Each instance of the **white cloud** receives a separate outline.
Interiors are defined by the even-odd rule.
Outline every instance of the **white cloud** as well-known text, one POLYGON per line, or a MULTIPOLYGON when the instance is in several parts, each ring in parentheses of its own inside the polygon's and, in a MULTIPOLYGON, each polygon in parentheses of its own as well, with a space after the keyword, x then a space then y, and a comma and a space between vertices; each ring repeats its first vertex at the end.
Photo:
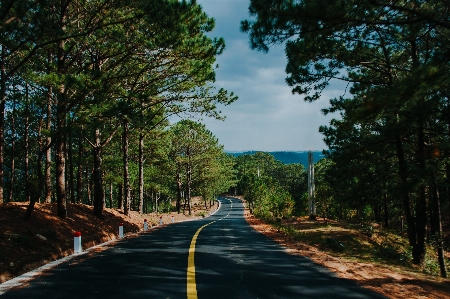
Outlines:
POLYGON ((321 108, 327 107, 329 98, 343 95, 345 86, 339 85, 334 89, 327 90, 323 95, 323 99, 313 103, 304 102, 302 96, 292 94, 290 87, 285 83, 286 73, 285 74, 286 59, 283 46, 273 46, 267 54, 249 49, 248 36, 239 31, 240 22, 248 17, 248 11, 249 1, 237 0, 198 0, 208 15, 216 19, 216 28, 210 36, 223 37, 226 43, 226 48, 223 54, 219 56, 217 62, 220 66, 217 70, 216 81, 217 86, 232 91, 239 96, 239 100, 229 106, 219 108, 227 117, 225 122, 209 119, 203 121, 225 147, 228 151, 255 150, 273 151, 278 150, 320 150, 325 148, 322 135, 318 132, 319 126, 328 124, 331 117, 322 115, 321 108))

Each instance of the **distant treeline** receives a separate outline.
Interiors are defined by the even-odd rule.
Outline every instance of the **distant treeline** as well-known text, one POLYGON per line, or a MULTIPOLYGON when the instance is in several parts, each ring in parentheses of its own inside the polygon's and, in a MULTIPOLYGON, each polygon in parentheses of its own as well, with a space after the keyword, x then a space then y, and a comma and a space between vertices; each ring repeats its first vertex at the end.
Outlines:
MULTIPOLYGON (((285 164, 295 164, 299 163, 307 167, 308 163, 308 151, 301 151, 297 152, 291 151, 275 151, 273 152, 265 152, 272 155, 275 159, 280 161, 285 164)), ((249 155, 254 154, 258 151, 247 151, 243 152, 230 152, 228 153, 236 157, 243 155, 249 155)), ((322 151, 313 151, 314 163, 323 158, 322 151)))

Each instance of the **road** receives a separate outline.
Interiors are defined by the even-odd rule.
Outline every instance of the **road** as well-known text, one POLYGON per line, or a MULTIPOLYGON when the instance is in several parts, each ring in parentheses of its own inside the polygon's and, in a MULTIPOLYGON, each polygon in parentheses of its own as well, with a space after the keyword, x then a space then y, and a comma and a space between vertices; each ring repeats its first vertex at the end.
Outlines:
POLYGON ((15 298, 109 298, 186 298, 190 299, 223 298, 345 298, 372 299, 385 297, 361 288, 351 281, 339 278, 321 266, 304 257, 290 255, 279 245, 270 239, 254 230, 248 225, 243 216, 244 207, 238 199, 220 197, 221 207, 216 214, 202 220, 172 224, 139 236, 123 240, 101 251, 77 256, 39 275, 24 285, 7 291, 2 295, 0 299, 15 298))

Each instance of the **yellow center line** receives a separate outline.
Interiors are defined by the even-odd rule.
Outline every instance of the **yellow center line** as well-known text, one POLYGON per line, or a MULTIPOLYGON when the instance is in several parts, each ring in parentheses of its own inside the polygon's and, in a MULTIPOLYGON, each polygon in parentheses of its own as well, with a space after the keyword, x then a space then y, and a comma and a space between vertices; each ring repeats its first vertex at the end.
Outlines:
MULTIPOLYGON (((196 284, 195 263, 194 261, 195 249, 197 238, 201 230, 205 227, 223 219, 229 216, 230 212, 228 212, 228 214, 220 219, 215 221, 213 221, 202 226, 197 230, 192 239, 190 245, 188 258, 187 277, 187 298, 190 299, 198 299, 197 294, 196 284)), ((231 205, 231 210, 232 208, 232 202, 230 199, 231 205)))

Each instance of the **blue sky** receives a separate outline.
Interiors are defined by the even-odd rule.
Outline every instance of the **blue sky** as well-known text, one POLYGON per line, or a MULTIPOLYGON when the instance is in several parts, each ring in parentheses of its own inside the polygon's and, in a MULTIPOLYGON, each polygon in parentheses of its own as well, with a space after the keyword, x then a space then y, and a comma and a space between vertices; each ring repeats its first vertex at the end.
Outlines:
POLYGON ((224 146, 226 151, 243 151, 247 150, 270 151, 284 151, 321 150, 326 148, 322 135, 318 132, 319 126, 328 124, 331 117, 322 115, 320 109, 328 106, 329 99, 344 94, 344 88, 333 85, 322 95, 322 99, 313 103, 304 102, 303 97, 299 95, 293 95, 290 88, 285 82, 286 75, 285 71, 286 59, 284 52, 284 45, 273 46, 267 54, 249 49, 248 36, 240 31, 240 21, 248 18, 248 12, 249 0, 196 0, 207 14, 216 19, 216 27, 211 36, 225 38, 226 48, 223 54, 219 56, 217 61, 219 65, 216 74, 216 86, 234 92, 239 98, 235 103, 219 109, 226 115, 226 120, 202 119, 206 126, 219 140, 224 146))

